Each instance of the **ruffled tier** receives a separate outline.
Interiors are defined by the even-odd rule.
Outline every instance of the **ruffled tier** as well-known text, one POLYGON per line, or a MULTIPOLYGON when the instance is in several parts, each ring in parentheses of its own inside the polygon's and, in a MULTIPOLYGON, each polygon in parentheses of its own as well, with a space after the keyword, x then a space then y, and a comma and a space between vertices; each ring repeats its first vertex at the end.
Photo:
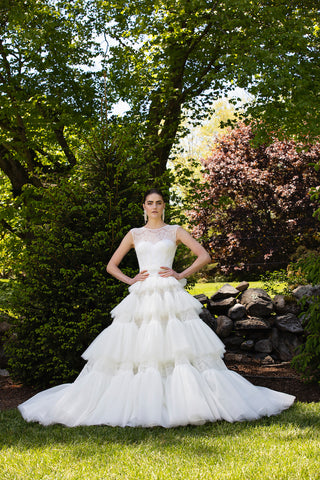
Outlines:
POLYGON ((70 426, 84 425, 141 426, 149 427, 157 425, 168 427, 190 424, 197 424, 224 419, 230 422, 256 419, 262 416, 278 414, 292 404, 295 397, 261 387, 256 387, 239 375, 227 369, 221 358, 224 352, 224 345, 211 329, 198 317, 203 306, 182 288, 182 284, 172 277, 166 278, 151 276, 147 280, 135 284, 129 288, 130 294, 112 311, 113 323, 96 338, 82 355, 88 362, 74 383, 54 387, 38 394, 18 407, 25 420, 39 422, 43 424, 60 423, 70 426))
POLYGON ((81 425, 139 426, 147 427, 156 426, 171 427, 190 424, 202 424, 209 421, 225 420, 229 422, 252 420, 265 416, 274 415, 289 407, 294 402, 294 397, 262 387, 256 387, 235 372, 227 370, 221 359, 217 364, 218 369, 212 367, 201 371, 188 362, 176 364, 166 376, 155 367, 149 366, 136 372, 131 368, 125 368, 115 371, 103 372, 86 367, 74 383, 55 387, 40 393, 18 407, 26 420, 39 422, 45 425, 53 423, 61 423, 71 427, 81 425))

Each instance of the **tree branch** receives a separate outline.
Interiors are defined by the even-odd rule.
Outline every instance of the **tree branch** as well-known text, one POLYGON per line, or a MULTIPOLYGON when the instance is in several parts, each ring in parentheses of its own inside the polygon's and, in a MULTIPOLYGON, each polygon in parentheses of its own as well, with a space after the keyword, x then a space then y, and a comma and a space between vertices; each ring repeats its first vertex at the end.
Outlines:
POLYGON ((2 144, 0 147, 0 167, 9 179, 11 183, 12 187, 12 192, 15 197, 21 194, 23 186, 27 184, 31 184, 38 187, 42 186, 40 180, 36 177, 30 176, 28 172, 22 164, 15 158, 11 154, 6 147, 2 144))

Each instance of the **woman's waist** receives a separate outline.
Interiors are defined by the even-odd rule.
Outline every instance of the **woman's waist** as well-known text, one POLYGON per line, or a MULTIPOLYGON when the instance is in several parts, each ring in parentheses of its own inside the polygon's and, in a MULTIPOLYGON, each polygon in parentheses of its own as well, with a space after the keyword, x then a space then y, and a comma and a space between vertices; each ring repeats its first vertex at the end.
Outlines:
POLYGON ((146 270, 149 274, 151 276, 157 276, 162 271, 161 267, 173 268, 169 265, 165 264, 160 264, 162 265, 144 265, 140 266, 140 271, 142 271, 146 270))

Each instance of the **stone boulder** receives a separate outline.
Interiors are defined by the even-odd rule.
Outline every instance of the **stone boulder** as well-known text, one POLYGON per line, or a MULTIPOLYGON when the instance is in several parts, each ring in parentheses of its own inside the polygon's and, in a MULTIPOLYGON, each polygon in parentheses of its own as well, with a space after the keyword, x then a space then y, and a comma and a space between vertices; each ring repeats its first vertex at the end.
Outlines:
POLYGON ((275 319, 275 324, 279 330, 297 334, 301 334, 304 330, 302 326, 302 322, 293 314, 292 313, 288 313, 286 314, 281 316, 277 316, 275 319))
POLYGON ((237 349, 243 343, 243 339, 241 336, 233 335, 234 336, 229 336, 223 339, 223 343, 225 344, 226 348, 233 349, 237 349))
POLYGON ((236 290, 239 290, 237 291, 242 292, 248 289, 249 287, 249 283, 245 281, 242 281, 241 283, 236 286, 236 290))
POLYGON ((272 330, 271 340, 273 348, 276 353, 278 357, 281 361, 291 361, 294 356, 297 355, 299 347, 302 343, 301 339, 295 334, 289 332, 285 332, 281 331, 274 327, 272 330))
POLYGON ((195 298, 203 305, 207 305, 209 301, 209 299, 206 295, 202 294, 197 294, 199 295, 194 295, 194 299, 195 298))
POLYGON ((216 332, 217 328, 217 324, 216 320, 213 316, 208 309, 205 308, 204 307, 199 315, 202 320, 214 331, 216 332))
POLYGON ((229 309, 227 314, 229 318, 230 318, 233 320, 238 320, 242 318, 246 315, 246 310, 245 306, 239 303, 237 303, 229 309))
POLYGON ((262 339, 256 342, 254 347, 255 349, 255 351, 263 353, 271 353, 273 349, 273 347, 272 343, 270 339, 262 339))
POLYGON ((241 349, 247 351, 249 351, 253 350, 254 346, 254 341, 250 339, 243 341, 240 346, 241 349))
POLYGON ((320 296, 320 285, 315 286, 309 285, 301 285, 292 291, 292 294, 299 300, 300 300, 304 297, 320 296))
POLYGON ((216 318, 217 325, 217 329, 216 332, 219 337, 223 338, 228 337, 231 333, 233 329, 233 324, 232 320, 228 317, 224 315, 221 315, 216 318))
POLYGON ((273 303, 271 298, 264 289, 256 288, 250 288, 245 291, 241 294, 240 300, 241 304, 245 305, 247 312, 249 316, 258 317, 268 317, 273 311, 273 303))
POLYGON ((290 299, 285 297, 284 295, 276 295, 273 300, 274 308, 275 312, 278 314, 284 314, 291 313, 298 316, 301 311, 301 308, 299 304, 298 306, 297 299, 294 297, 290 298, 290 299))
POLYGON ((249 317, 244 319, 236 321, 234 325, 235 330, 241 331, 252 330, 270 330, 271 327, 269 322, 265 319, 254 317, 249 317))
POLYGON ((210 312, 216 315, 226 314, 231 307, 236 304, 236 299, 232 297, 230 297, 217 301, 209 300, 209 302, 207 306, 210 312))
POLYGON ((211 300, 215 302, 232 297, 237 297, 239 294, 239 290, 228 284, 225 284, 216 292, 211 296, 211 300))

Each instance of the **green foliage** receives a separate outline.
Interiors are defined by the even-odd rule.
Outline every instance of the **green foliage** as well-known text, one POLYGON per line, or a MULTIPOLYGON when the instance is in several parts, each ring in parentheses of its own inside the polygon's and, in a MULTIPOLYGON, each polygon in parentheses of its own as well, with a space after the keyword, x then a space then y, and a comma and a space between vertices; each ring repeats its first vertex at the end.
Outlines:
POLYGON ((280 294, 287 295, 291 295, 291 291, 289 285, 293 278, 288 275, 288 271, 284 269, 279 269, 281 270, 268 271, 260 277, 263 284, 263 288, 266 289, 269 295, 275 295, 280 294))
MULTIPOLYGON (((305 326, 307 333, 305 343, 301 346, 299 354, 292 360, 293 366, 303 374, 305 378, 320 381, 320 295, 312 297, 311 301, 305 298, 302 300, 305 313, 305 326)), ((294 269, 298 276, 304 278, 306 283, 319 286, 320 284, 320 251, 311 251, 302 256, 294 266, 294 269)), ((311 198, 319 204, 320 196, 319 186, 311 190, 311 198)), ((320 221, 320 207, 315 211, 315 215, 320 221)))
POLYGON ((76 164, 75 150, 79 143, 77 133, 88 131, 88 122, 97 116, 99 109, 96 93, 97 89, 96 80, 92 74, 80 65, 92 66, 95 58, 99 51, 99 47, 94 40, 97 14, 95 8, 96 0, 80 0, 76 2, 43 0, 3 0, 0 12, 1 37, 0 46, 0 167, 10 180, 13 194, 19 195, 24 184, 42 185, 43 180, 39 176, 57 172, 64 172, 76 164))
POLYGON ((224 274, 247 278, 248 274, 256 276, 267 270, 272 270, 287 265, 298 247, 304 246, 307 250, 319 247, 320 240, 318 232, 319 222, 314 216, 318 206, 315 196, 310 196, 310 189, 319 187, 320 173, 313 168, 313 164, 320 160, 320 144, 302 145, 293 141, 281 141, 274 137, 272 145, 252 146, 254 135, 250 126, 241 125, 221 137, 217 142, 210 156, 203 160, 205 170, 202 183, 190 194, 194 199, 194 209, 189 213, 194 234, 201 239, 217 264, 217 268, 224 274))
MULTIPOLYGON (((316 72, 319 68, 318 51, 318 38, 315 26, 316 9, 309 0, 302 8, 300 0, 286 1, 269 1, 233 0, 214 2, 203 0, 160 0, 156 2, 129 0, 102 0, 100 13, 105 15, 106 31, 114 41, 109 49, 111 54, 106 63, 108 89, 112 101, 122 100, 128 102, 131 108, 126 115, 126 121, 138 121, 145 157, 148 162, 158 161, 160 165, 153 170, 159 173, 164 171, 170 151, 179 134, 183 132, 182 124, 183 116, 188 115, 196 125, 206 117, 214 101, 238 87, 248 89, 255 100, 250 111, 251 117, 262 118, 264 103, 275 113, 278 125, 280 117, 283 127, 298 134, 301 126, 311 134, 319 133, 318 111, 319 103, 316 72), (281 115, 284 111, 283 105, 288 106, 291 115, 281 115), (299 109, 299 115, 294 111, 295 103, 299 109)), ((268 121, 272 118, 268 109, 268 121)))
MULTIPOLYGON (((317 295, 310 298, 303 298, 301 303, 304 311, 303 315, 305 320, 305 329, 307 333, 305 341, 301 347, 299 353, 292 361, 293 366, 302 373, 305 378, 309 380, 317 380, 320 384, 320 297, 317 295)), ((311 252, 295 264, 295 269, 300 276, 301 272, 305 278, 306 282, 316 285, 320 285, 320 252, 311 252)))
MULTIPOLYGON (((131 226, 138 224, 137 218, 142 218, 141 209, 137 206, 141 198, 141 183, 131 181, 131 173, 138 179, 143 177, 143 169, 136 158, 134 167, 123 151, 121 155, 115 148, 96 146, 91 155, 85 154, 86 165, 76 170, 70 179, 53 181, 45 190, 28 186, 19 198, 20 228, 28 232, 28 240, 21 254, 17 256, 14 267, 15 277, 11 280, 13 293, 9 306, 16 317, 13 334, 10 341, 6 346, 6 353, 9 358, 9 369, 11 374, 25 383, 41 387, 73 380, 83 365, 80 355, 101 330, 111 324, 110 311, 123 297, 127 287, 110 277, 105 270, 106 264, 111 255, 131 226)), ((130 254, 126 260, 126 272, 130 276, 137 265, 135 257, 130 254)))

